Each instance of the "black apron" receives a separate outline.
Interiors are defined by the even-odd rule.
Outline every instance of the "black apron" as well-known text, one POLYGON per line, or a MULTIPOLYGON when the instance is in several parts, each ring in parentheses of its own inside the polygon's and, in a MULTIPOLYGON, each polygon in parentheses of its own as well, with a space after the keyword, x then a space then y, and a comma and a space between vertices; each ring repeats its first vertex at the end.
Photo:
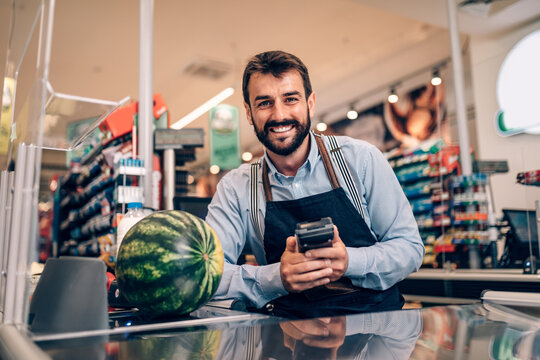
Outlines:
MULTIPOLYGON (((327 192, 295 200, 273 201, 268 178, 267 165, 264 161, 262 174, 266 200, 266 208, 264 242, 266 258, 268 264, 279 262, 286 247, 286 238, 293 235, 298 222, 317 220, 323 217, 331 217, 338 229, 341 239, 347 247, 364 247, 374 245, 377 241, 370 231, 365 221, 348 198, 344 190, 339 184, 327 151, 321 138, 316 134, 315 139, 327 173, 333 189, 327 192)), ((270 302, 263 308, 274 315, 292 318, 308 318, 343 315, 362 312, 385 311, 401 309, 404 301, 398 290, 396 285, 384 291, 357 287, 352 285, 350 279, 344 277, 335 282, 299 293, 291 293, 270 302)))

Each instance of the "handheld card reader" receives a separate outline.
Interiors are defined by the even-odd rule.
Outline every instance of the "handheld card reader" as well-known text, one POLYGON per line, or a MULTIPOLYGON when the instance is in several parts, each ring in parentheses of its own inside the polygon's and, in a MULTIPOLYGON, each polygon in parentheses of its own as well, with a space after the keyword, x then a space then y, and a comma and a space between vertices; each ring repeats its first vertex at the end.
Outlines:
POLYGON ((307 250, 325 247, 331 247, 334 235, 332 218, 326 217, 319 220, 297 223, 295 232, 298 246, 300 252, 306 252, 307 250))

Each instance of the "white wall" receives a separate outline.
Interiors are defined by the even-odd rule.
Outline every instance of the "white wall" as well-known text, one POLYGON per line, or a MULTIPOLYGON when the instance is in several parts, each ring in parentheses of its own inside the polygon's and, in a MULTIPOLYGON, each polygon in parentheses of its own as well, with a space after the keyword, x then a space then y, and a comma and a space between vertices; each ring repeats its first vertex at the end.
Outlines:
MULTIPOLYGON (((516 183, 516 176, 518 172, 540 169, 540 135, 521 134, 504 138, 497 135, 494 124, 494 117, 499 108, 496 97, 496 87, 498 72, 507 53, 516 43, 526 35, 540 28, 540 20, 534 22, 508 32, 488 37, 471 37, 471 57, 473 89, 476 113, 477 159, 488 160, 508 159, 510 171, 506 174, 497 174, 492 177, 495 205, 498 212, 503 208, 534 209, 534 200, 540 200, 540 187, 524 186, 516 183)), ((538 89, 538 97, 540 103, 540 83, 538 89)))

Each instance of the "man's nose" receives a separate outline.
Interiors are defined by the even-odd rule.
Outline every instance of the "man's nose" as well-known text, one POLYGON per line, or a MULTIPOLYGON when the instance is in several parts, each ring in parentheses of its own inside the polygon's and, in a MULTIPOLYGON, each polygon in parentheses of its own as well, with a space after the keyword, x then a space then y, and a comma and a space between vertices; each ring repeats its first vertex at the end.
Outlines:
POLYGON ((278 101, 279 102, 276 102, 273 108, 273 120, 279 121, 287 118, 287 111, 286 106, 282 103, 278 101))

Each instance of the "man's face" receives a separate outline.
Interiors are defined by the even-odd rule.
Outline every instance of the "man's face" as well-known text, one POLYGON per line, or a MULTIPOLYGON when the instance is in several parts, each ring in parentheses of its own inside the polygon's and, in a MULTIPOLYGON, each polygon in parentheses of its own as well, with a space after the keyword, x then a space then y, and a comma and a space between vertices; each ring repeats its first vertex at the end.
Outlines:
POLYGON ((310 127, 310 115, 314 108, 314 92, 306 99, 302 78, 296 70, 291 70, 282 74, 279 79, 270 74, 255 73, 251 76, 248 87, 251 106, 244 103, 248 120, 254 127, 255 132, 260 142, 270 151, 276 154, 285 156, 294 152, 302 143, 308 134, 310 127))

